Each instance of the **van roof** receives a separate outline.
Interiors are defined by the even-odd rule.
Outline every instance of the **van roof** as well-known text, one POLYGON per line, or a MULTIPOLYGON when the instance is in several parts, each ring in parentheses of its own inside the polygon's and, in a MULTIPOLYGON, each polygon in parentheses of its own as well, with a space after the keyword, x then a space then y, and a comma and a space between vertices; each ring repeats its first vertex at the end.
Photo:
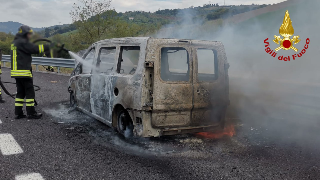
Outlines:
POLYGON ((223 44, 222 43, 218 41, 198 40, 187 39, 183 39, 165 38, 161 38, 143 37, 126 37, 122 38, 115 38, 102 40, 95 43, 93 45, 97 44, 114 43, 145 43, 150 39, 162 41, 175 42, 179 42, 194 43, 198 44, 199 43, 210 44, 214 42, 223 44))

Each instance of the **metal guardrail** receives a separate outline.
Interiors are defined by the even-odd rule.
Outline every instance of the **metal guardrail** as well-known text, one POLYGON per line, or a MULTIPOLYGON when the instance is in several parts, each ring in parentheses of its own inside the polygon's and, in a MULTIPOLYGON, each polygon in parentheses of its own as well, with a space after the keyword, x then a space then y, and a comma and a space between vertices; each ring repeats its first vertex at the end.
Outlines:
MULTIPOLYGON (((50 66, 57 67, 58 69, 58 73, 60 73, 60 69, 61 67, 68 68, 75 68, 75 60, 73 59, 54 58, 41 57, 33 57, 32 60, 32 64, 35 65, 36 65, 36 71, 38 71, 38 65, 50 66)), ((4 61, 4 66, 2 67, 6 67, 6 62, 11 62, 11 58, 10 55, 2 55, 2 59, 0 58, 3 63, 4 61)))

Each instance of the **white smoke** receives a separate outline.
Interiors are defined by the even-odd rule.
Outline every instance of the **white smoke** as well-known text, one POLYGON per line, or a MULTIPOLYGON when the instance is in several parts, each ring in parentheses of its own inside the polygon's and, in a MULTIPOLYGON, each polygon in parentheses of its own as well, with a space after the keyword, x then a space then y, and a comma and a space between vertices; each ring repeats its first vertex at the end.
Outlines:
MULTIPOLYGON (((190 23, 190 21, 180 25, 171 25, 160 30, 154 37, 169 38, 196 39, 207 40, 222 41, 225 47, 228 59, 231 66, 229 71, 230 79, 230 88, 231 106, 229 109, 229 117, 234 115, 241 119, 244 123, 269 129, 270 137, 277 141, 290 139, 295 142, 299 143, 320 144, 319 140, 314 140, 318 133, 320 114, 318 110, 320 106, 319 102, 320 98, 319 91, 320 83, 319 58, 320 52, 317 43, 320 39, 319 32, 320 25, 319 14, 320 2, 315 0, 306 1, 302 1, 295 5, 293 0, 282 4, 275 5, 273 9, 279 9, 276 7, 285 7, 285 8, 264 14, 240 23, 224 23, 220 20, 203 23, 202 21, 190 23), (283 21, 283 18, 288 8, 295 31, 295 36, 300 35, 301 42, 293 46, 299 49, 298 54, 305 47, 307 37, 311 40, 309 47, 304 55, 300 58, 285 62, 272 57, 265 52, 265 47, 264 40, 269 37, 270 48, 274 49, 280 46, 273 42, 274 35, 279 35, 279 29, 283 21)), ((277 55, 290 56, 296 53, 292 50, 288 51, 280 50, 277 55)), ((184 17, 188 18, 188 14, 184 17)))

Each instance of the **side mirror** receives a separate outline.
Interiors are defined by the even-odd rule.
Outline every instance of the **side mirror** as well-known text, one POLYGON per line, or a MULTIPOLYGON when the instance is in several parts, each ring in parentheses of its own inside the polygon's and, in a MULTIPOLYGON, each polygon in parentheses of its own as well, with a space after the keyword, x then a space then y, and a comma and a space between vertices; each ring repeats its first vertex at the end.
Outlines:
POLYGON ((71 74, 71 76, 73 76, 78 75, 82 73, 82 64, 80 63, 78 63, 76 67, 71 74))
POLYGON ((112 68, 107 70, 107 74, 109 72, 112 72, 113 68, 112 66, 112 68))

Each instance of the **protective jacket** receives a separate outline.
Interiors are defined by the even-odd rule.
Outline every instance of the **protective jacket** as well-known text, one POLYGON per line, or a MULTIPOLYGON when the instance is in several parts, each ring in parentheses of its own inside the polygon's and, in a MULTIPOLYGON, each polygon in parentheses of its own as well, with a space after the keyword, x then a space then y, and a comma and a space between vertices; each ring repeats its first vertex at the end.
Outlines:
MULTIPOLYGON (((1 73, 2 75, 1 67, 2 53, 0 48, 0 81, 1 81, 1 73)), ((4 103, 3 99, 2 101, 2 96, 1 87, 0 90, 0 103, 4 103)), ((0 82, 0 83, 1 83, 1 82, 0 82)))
MULTIPOLYGON (((2 74, 1 67, 2 55, 1 48, 0 50, 0 75, 2 74)), ((1 93, 0 92, 0 94, 1 94, 1 93)))
POLYGON ((32 43, 30 43, 28 39, 23 35, 18 33, 15 38, 11 46, 11 77, 14 78, 32 78, 32 68, 31 64, 32 60, 32 54, 40 54, 49 51, 49 46, 47 45, 36 45, 32 43))

